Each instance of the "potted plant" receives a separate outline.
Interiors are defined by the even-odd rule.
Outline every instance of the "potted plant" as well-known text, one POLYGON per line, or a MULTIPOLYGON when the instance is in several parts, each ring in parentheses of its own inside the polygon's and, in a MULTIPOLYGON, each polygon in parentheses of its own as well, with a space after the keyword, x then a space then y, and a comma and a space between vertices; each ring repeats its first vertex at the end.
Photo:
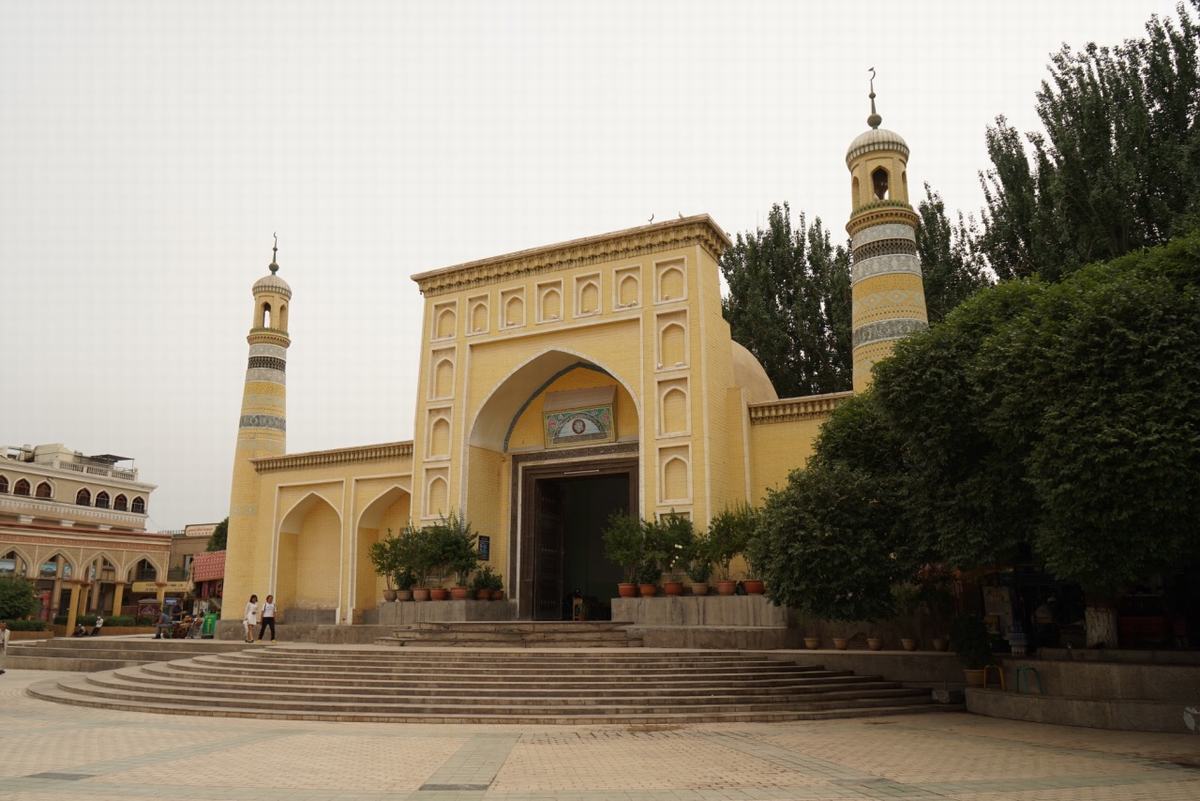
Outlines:
POLYGON ((709 591, 708 581, 711 575, 712 569, 711 563, 705 556, 697 554, 688 562, 687 573, 692 582, 692 595, 701 597, 706 596, 709 591))
POLYGON ((437 557, 433 533, 429 528, 416 528, 410 524, 402 532, 400 538, 398 562, 404 572, 412 577, 411 590, 413 601, 429 601, 432 595, 430 587, 430 574, 434 568, 437 557))
POLYGON ((835 637, 832 638, 835 649, 840 650, 847 650, 849 641, 848 638, 842 637, 835 637))
MULTIPOLYGON (((743 504, 732 509, 726 509, 714 516, 710 524, 706 537, 709 543, 709 555, 718 576, 717 588, 720 595, 733 595, 736 590, 736 582, 732 580, 730 570, 731 562, 736 555, 744 552, 755 527, 757 514, 750 506, 743 504)), ((762 585, 759 581, 755 588, 761 590, 762 585)))
POLYGON ((393 580, 396 586, 396 600, 401 601, 410 601, 413 597, 413 587, 416 582, 416 576, 410 569, 406 568, 396 574, 393 580))
MULTIPOLYGON (((918 573, 918 586, 920 587, 921 607, 928 614, 933 631, 947 632, 955 607, 955 597, 952 588, 952 575, 940 566, 927 566, 918 573)), ((935 636, 930 638, 932 648, 936 651, 943 652, 948 650, 949 638, 945 636, 935 636)))
POLYGON ((664 516, 654 523, 646 523, 647 558, 657 564, 660 573, 668 576, 664 583, 664 593, 669 596, 682 596, 683 584, 675 573, 680 567, 687 564, 695 537, 694 529, 689 518, 672 513, 664 516))
POLYGON ((990 636, 984 623, 978 616, 965 614, 955 619, 951 627, 950 643, 963 665, 965 682, 967 687, 981 687, 985 685, 986 668, 994 662, 991 649, 990 636))
POLYGON ((499 574, 494 574, 491 581, 491 599, 495 601, 500 601, 504 600, 505 594, 503 586, 503 579, 499 574))
POLYGON ((368 556, 377 575, 384 577, 386 584, 386 588, 383 595, 386 602, 394 602, 397 597, 397 592, 393 584, 394 577, 401 571, 401 537, 393 537, 391 528, 388 528, 386 537, 370 545, 368 556))
POLYGON ((657 583, 661 576, 661 571, 657 562, 653 560, 648 560, 639 565, 636 574, 636 579, 639 592, 642 598, 653 597, 657 594, 657 583))
POLYGON ((815 650, 820 647, 820 638, 815 636, 808 636, 803 639, 806 649, 815 650))
POLYGON ((493 591, 499 587, 495 585, 499 582, 500 578, 493 570, 490 565, 484 565, 480 570, 475 573, 472 579, 470 587, 471 593, 476 600, 491 600, 493 591))
POLYGON ((640 518, 615 512, 609 519, 603 532, 603 541, 606 558, 622 567, 625 581, 618 584, 618 593, 620 598, 631 598, 637 596, 637 584, 639 569, 643 561, 645 546, 645 533, 640 518))

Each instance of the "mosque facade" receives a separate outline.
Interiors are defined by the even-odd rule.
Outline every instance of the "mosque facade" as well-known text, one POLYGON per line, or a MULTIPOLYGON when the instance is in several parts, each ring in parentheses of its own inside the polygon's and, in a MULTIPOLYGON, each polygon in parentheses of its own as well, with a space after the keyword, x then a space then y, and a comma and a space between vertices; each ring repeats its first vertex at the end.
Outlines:
MULTIPOLYGON (((714 515, 739 503, 757 504, 807 460, 821 425, 850 392, 779 399, 763 367, 732 336, 722 314, 718 261, 730 240, 710 217, 701 214, 421 272, 412 278, 425 299, 413 440, 295 454, 286 453, 285 392, 291 291, 273 259, 270 273, 255 284, 247 369, 232 480, 224 615, 237 619, 249 594, 273 594, 284 621, 347 624, 371 619, 385 587, 368 560, 369 545, 411 524, 421 526, 457 512, 486 538, 486 562, 503 577, 518 619, 557 619, 564 592, 612 597, 620 570, 605 559, 599 540, 604 521, 614 512, 632 512, 646 519, 683 514, 702 530, 714 515)), ((889 353, 896 340, 925 326, 925 303, 907 183, 908 147, 899 135, 881 128, 873 107, 868 130, 853 141, 846 155, 852 190, 851 217, 854 392, 869 385, 872 365, 889 353)))

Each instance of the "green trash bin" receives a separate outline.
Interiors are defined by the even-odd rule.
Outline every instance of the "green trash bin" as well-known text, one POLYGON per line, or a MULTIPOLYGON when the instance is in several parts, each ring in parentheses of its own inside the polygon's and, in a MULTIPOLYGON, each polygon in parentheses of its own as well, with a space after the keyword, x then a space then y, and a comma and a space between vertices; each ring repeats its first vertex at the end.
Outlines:
POLYGON ((218 619, 217 613, 211 613, 205 614, 201 630, 201 638, 214 638, 218 619))

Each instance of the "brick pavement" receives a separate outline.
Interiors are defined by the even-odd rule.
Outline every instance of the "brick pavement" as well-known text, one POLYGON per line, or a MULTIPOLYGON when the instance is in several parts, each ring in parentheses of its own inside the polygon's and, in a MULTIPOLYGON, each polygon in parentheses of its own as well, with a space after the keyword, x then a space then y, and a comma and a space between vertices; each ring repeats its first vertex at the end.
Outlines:
POLYGON ((675 727, 552 727, 400 725, 194 718, 94 710, 42 702, 24 695, 26 685, 59 675, 42 671, 11 671, 0 679, 0 799, 106 801, 155 798, 197 801, 435 800, 574 801, 801 801, 883 799, 915 801, 1194 801, 1200 798, 1200 737, 1099 731, 995 720, 958 713, 773 724, 730 724, 675 727))

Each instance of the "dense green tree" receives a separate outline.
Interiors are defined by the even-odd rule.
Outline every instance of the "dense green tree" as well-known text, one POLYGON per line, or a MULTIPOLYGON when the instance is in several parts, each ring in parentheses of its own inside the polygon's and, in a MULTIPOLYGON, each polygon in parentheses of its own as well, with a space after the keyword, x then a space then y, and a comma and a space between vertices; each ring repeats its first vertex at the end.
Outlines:
MULTIPOLYGON (((1139 248, 1161 244, 1200 224, 1200 124, 1200 71, 1197 54, 1200 30, 1181 2, 1176 20, 1150 17, 1145 36, 1110 48, 1089 44, 1078 52, 1065 46, 1050 59, 1049 76, 1037 94, 1037 111, 1045 133, 1027 135, 1028 154, 1017 131, 1001 115, 986 135, 992 167, 982 175, 986 204, 979 246, 997 276, 1003 279, 1038 274, 1053 281, 1087 263, 1114 258, 1139 248)), ((1193 9, 1200 9, 1200 0, 1189 0, 1193 9)))
POLYGON ((15 620, 24 618, 32 614, 38 608, 38 602, 33 583, 21 577, 0 577, 0 620, 15 620))
POLYGON ((227 546, 227 536, 228 530, 229 518, 228 516, 215 526, 214 530, 207 543, 206 550, 212 552, 225 550, 227 546))
POLYGON ((921 264, 929 323, 939 322, 950 311, 981 288, 990 283, 984 260, 974 247, 978 234, 960 212, 956 223, 951 223, 946 213, 943 198, 926 183, 925 199, 920 202, 917 209, 920 220, 916 236, 917 251, 921 264))
POLYGON ((830 235, 818 218, 810 226, 802 214, 794 228, 787 203, 771 207, 766 228, 737 235, 735 244, 721 255, 720 267, 730 290, 722 305, 734 339, 747 347, 760 361, 781 397, 843 391, 851 385, 851 338, 849 260, 845 247, 832 245, 830 235))

